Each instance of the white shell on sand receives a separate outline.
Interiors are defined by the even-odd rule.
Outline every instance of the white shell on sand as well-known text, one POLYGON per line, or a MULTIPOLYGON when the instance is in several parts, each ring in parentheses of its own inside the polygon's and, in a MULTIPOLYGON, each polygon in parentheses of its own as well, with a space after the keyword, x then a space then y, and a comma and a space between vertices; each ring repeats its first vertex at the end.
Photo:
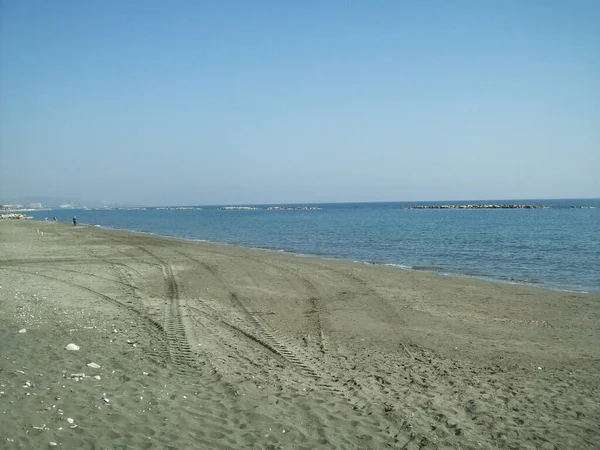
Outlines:
POLYGON ((17 332, 20 333, 26 333, 26 329, 24 328, 22 329, 21 329, 17 332))
POLYGON ((92 363, 88 363, 87 366, 95 369, 99 369, 101 366, 93 362, 92 363))
POLYGON ((71 343, 66 346, 66 350, 77 351, 81 348, 75 344, 71 343))

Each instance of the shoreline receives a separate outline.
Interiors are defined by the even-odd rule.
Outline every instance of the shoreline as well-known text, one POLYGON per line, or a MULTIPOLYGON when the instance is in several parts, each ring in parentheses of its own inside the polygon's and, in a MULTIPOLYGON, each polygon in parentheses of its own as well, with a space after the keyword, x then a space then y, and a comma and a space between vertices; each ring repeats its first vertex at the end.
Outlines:
POLYGON ((313 258, 328 261, 337 261, 376 266, 389 267, 404 271, 426 273, 442 277, 454 277, 464 279, 470 279, 487 282, 493 284, 525 286, 556 292, 560 292, 595 295, 600 294, 600 290, 594 290, 570 288, 562 286, 553 286, 540 283, 508 280, 492 276, 464 273, 440 270, 428 269, 420 269, 418 265, 412 266, 399 263, 389 263, 357 260, 349 258, 339 258, 329 255, 310 254, 268 247, 253 247, 245 246, 240 244, 189 238, 166 235, 150 232, 115 228, 99 225, 87 224, 83 223, 77 226, 91 227, 103 230, 152 236, 160 238, 172 239, 184 242, 194 242, 236 247, 246 249, 278 253, 283 253, 303 258, 313 258))
POLYGON ((40 224, 29 221, 0 222, 0 337, 2 341, 0 439, 10 448, 43 448, 54 443, 65 448, 312 448, 466 448, 594 448, 599 440, 600 398, 600 295, 557 292, 528 286, 495 284, 483 281, 342 261, 333 261, 263 250, 61 223, 44 226, 43 242, 35 233, 40 224), (65 349, 73 342, 79 351, 65 349))

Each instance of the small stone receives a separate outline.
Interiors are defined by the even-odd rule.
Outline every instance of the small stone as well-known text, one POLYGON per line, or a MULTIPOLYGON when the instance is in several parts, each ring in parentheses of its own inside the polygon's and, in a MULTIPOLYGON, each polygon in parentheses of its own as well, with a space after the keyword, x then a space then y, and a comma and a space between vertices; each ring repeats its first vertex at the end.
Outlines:
POLYGON ((75 351, 81 350, 80 349, 80 347, 75 344, 71 343, 66 346, 66 350, 75 351))
POLYGON ((446 423, 448 427, 453 428, 457 428, 458 424, 454 421, 450 420, 447 420, 446 423))
POLYGON ((21 329, 17 332, 23 334, 24 332, 25 334, 27 330, 24 328, 22 329, 21 329))
POLYGON ((97 375, 93 377, 93 378, 97 380, 101 380, 101 377, 97 375))
POLYGON ((70 418, 68 418, 66 419, 69 424, 73 424, 74 423, 74 419, 70 418))
POLYGON ((49 442, 49 445, 52 446, 57 446, 57 443, 55 442, 51 442, 53 441, 49 442))
POLYGON ((95 369, 99 369, 101 366, 93 362, 92 363, 88 363, 87 366, 95 369))

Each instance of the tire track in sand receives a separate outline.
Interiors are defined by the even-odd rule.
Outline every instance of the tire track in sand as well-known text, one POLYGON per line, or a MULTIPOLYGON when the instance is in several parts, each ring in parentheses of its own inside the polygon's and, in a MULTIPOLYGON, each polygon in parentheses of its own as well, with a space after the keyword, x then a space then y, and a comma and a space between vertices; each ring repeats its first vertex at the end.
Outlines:
POLYGON ((141 246, 135 246, 135 248, 155 259, 159 264, 161 268, 164 281, 166 300, 164 314, 165 316, 164 325, 171 361, 178 372, 186 372, 191 368, 197 368, 197 359, 188 339, 186 328, 181 310, 180 288, 173 270, 172 266, 161 258, 146 248, 141 246))
MULTIPOLYGON (((209 402, 221 402, 224 394, 231 400, 239 395, 238 388, 223 378, 209 361, 204 361, 203 364, 208 363, 212 368, 209 375, 203 371, 200 375, 197 369, 199 365, 199 361, 188 336, 194 336, 194 332, 188 321, 192 319, 191 314, 184 318, 181 307, 189 308, 182 295, 183 289, 180 284, 173 266, 159 256, 143 246, 127 243, 128 246, 152 258, 158 263, 154 265, 161 268, 165 293, 164 324, 167 350, 175 372, 186 378, 182 380, 192 381, 194 395, 204 395, 209 402), (205 386, 204 390, 199 393, 197 386, 205 386)), ((209 413, 203 408, 193 408, 185 411, 200 419, 201 427, 194 431, 196 441, 209 448, 236 448, 236 442, 228 436, 228 428, 231 420, 236 420, 225 415, 215 416, 209 413), (227 440, 228 444, 223 447, 221 440, 227 440)))
POLYGON ((196 367, 196 359, 187 337, 186 329, 181 312, 179 287, 170 264, 166 264, 161 261, 167 297, 165 312, 165 328, 169 345, 169 350, 171 354, 172 362, 182 368, 187 366, 192 367, 196 367))
POLYGON ((222 323, 237 331, 250 340, 261 346, 290 364, 297 367, 312 378, 320 378, 316 371, 306 364, 282 343, 280 339, 277 339, 259 319, 246 306, 239 298, 236 293, 231 290, 218 273, 217 270, 205 262, 196 259, 182 252, 176 252, 177 255, 185 258, 193 263, 202 267, 216 279, 224 290, 228 293, 232 302, 244 315, 257 332, 253 333, 246 330, 241 326, 222 321, 222 323))
MULTIPOLYGON (((310 358, 300 352, 285 340, 276 329, 272 329, 260 318, 260 314, 252 311, 248 308, 245 302, 240 299, 237 293, 230 289, 230 284, 223 280, 217 270, 206 262, 195 259, 185 252, 171 250, 177 256, 184 258, 201 267, 215 278, 225 292, 228 292, 231 301, 243 314, 256 331, 256 333, 249 333, 241 328, 231 324, 226 324, 236 329, 250 339, 279 356, 289 364, 301 370, 301 372, 313 379, 319 380, 322 378, 317 369, 309 362, 310 358)), ((320 383, 319 386, 325 389, 338 392, 338 387, 326 383, 320 383)), ((163 261, 155 255, 143 247, 136 247, 141 251, 154 257, 160 260, 161 264, 165 265, 163 261)))
MULTIPOLYGON (((251 300, 240 295, 232 289, 232 284, 220 274, 217 268, 206 262, 181 254, 185 257, 200 266, 219 282, 221 289, 228 293, 231 301, 246 319, 241 327, 239 322, 234 320, 232 324, 222 320, 223 315, 222 311, 215 311, 212 319, 221 323, 240 333, 240 337, 258 344, 268 353, 274 353, 290 365, 299 369, 301 374, 313 380, 313 387, 323 393, 332 394, 351 405, 355 414, 360 418, 364 416, 367 403, 363 396, 356 395, 355 390, 350 390, 338 376, 329 372, 324 361, 312 359, 305 354, 301 349, 297 349, 284 338, 277 329, 271 328, 259 311, 255 311, 251 300), (248 331, 248 325, 251 325, 251 331, 248 331)), ((326 442, 327 428, 323 425, 314 427, 322 442, 326 442)), ((205 317, 213 314, 213 308, 206 302, 201 310, 192 306, 205 317)), ((382 447, 384 443, 377 438, 376 448, 382 447)), ((320 419, 315 417, 315 424, 320 423, 320 419)), ((251 258, 253 262, 262 262, 251 258)), ((382 436, 388 433, 382 430, 382 436)), ((276 265, 272 267, 279 269, 276 265)))
MULTIPOLYGON (((319 362, 315 361, 284 338, 279 330, 270 326, 257 311, 253 311, 251 300, 241 298, 231 287, 231 283, 227 283, 213 266, 203 261, 198 260, 183 252, 177 252, 177 255, 181 256, 202 267, 216 279, 224 291, 228 293, 232 303, 247 319, 257 333, 248 333, 244 330, 238 329, 242 333, 267 349, 274 352, 281 357, 289 364, 297 368, 305 375, 317 381, 317 386, 324 390, 337 393, 341 392, 341 386, 331 381, 322 369, 319 362)), ((312 289, 317 289, 311 284, 312 289)))
MULTIPOLYGON (((291 269, 265 261, 259 258, 245 255, 227 255, 207 249, 203 249, 203 251, 223 257, 233 258, 251 261, 267 266, 277 271, 281 271, 290 274, 293 278, 298 279, 309 293, 308 301, 308 307, 305 315, 310 318, 315 332, 313 333, 317 341, 316 345, 323 356, 327 353, 328 349, 326 345, 326 340, 324 330, 321 300, 320 301, 321 294, 311 281, 307 278, 300 275, 291 269)), ((197 260, 179 252, 183 256, 201 265, 215 277, 219 276, 215 268, 205 262, 197 260)))
POLYGON ((321 296, 319 291, 309 279, 300 275, 294 270, 268 262, 256 257, 246 256, 240 256, 240 258, 263 264, 276 270, 285 272, 289 274, 293 277, 299 279, 310 294, 308 301, 310 308, 307 312, 307 316, 310 317, 316 331, 315 335, 317 340, 317 346, 322 355, 325 355, 326 351, 324 329, 322 317, 322 307, 320 299, 321 296))

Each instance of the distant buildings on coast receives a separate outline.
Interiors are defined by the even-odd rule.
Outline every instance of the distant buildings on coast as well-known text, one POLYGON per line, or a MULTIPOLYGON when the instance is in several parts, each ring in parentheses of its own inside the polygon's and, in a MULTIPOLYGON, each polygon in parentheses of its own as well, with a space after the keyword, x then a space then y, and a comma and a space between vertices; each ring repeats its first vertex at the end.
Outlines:
POLYGON ((45 205, 40 202, 32 202, 25 204, 10 204, 8 203, 0 204, 0 209, 4 211, 34 211, 41 210, 64 209, 68 209, 75 208, 75 206, 70 204, 62 204, 57 206, 45 205))
POLYGON ((42 210, 47 210, 50 208, 46 208, 40 203, 31 203, 26 205, 18 204, 1 204, 0 209, 4 212, 24 212, 42 210))

